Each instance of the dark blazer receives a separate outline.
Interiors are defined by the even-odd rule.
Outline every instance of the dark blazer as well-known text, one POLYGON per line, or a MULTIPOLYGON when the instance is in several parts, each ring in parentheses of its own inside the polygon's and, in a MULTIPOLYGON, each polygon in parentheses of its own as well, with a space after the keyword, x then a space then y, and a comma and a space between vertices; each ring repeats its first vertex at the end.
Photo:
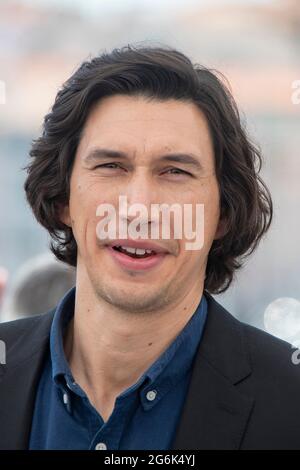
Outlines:
MULTIPOLYGON (((300 365, 294 365, 292 361, 293 349, 290 344, 280 340, 256 328, 243 323, 236 319, 208 294, 208 315, 201 342, 195 357, 190 385, 172 448, 178 450, 211 449, 300 449, 300 365)), ((0 449, 27 449, 28 445, 36 391, 44 360, 48 350, 50 328, 54 310, 41 315, 0 324, 0 339, 6 342, 6 364, 0 366, 0 449)))

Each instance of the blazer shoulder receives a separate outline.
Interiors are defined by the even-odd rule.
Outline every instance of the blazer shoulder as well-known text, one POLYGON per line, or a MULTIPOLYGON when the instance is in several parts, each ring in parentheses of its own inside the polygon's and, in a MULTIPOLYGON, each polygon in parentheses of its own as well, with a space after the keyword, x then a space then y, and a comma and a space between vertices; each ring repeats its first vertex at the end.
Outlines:
POLYGON ((237 384, 239 392, 253 398, 254 404, 249 425, 245 434, 242 448, 249 449, 299 449, 300 443, 300 424, 299 420, 300 410, 300 356, 299 351, 289 343, 278 338, 256 327, 240 322, 244 335, 244 340, 247 346, 252 372, 246 379, 237 384))
POLYGON ((228 365, 227 369, 234 368, 229 366, 229 362, 236 366, 241 363, 248 363, 253 374, 253 376, 260 380, 280 383, 284 384, 285 379, 295 381, 300 388, 300 351, 287 342, 261 329, 246 323, 237 318, 228 311, 211 296, 208 296, 211 319, 208 318, 210 326, 210 333, 206 339, 206 347, 210 352, 210 357, 215 356, 218 352, 218 358, 214 357, 214 361, 217 365, 221 360, 221 356, 226 356, 228 365), (214 342, 214 349, 209 345, 214 342))
POLYGON ((0 339, 6 342, 12 341, 24 335, 28 334, 36 336, 37 335, 41 335, 43 336, 49 332, 54 314, 55 308, 43 313, 5 322, 0 323, 0 339))
POLYGON ((287 379, 291 385, 292 381, 300 389, 300 351, 290 343, 279 338, 261 329, 237 320, 240 322, 244 335, 245 341, 249 351, 249 355, 253 370, 262 374, 266 381, 268 377, 278 383, 279 379, 283 385, 287 379))

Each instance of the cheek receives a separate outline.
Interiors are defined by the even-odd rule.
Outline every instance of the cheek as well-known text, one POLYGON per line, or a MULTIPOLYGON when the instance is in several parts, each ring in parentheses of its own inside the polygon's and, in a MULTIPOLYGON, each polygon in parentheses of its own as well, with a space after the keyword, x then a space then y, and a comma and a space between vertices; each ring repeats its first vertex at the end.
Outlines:
POLYGON ((203 202, 204 208, 204 247, 210 247, 215 234, 217 228, 220 215, 219 192, 217 184, 211 184, 203 194, 202 204, 203 202))
POLYGON ((86 178, 75 174, 71 181, 71 186, 70 207, 71 213, 78 219, 84 219, 88 217, 95 217, 97 207, 100 201, 101 197, 99 197, 99 188, 92 180, 92 182, 86 178))
POLYGON ((86 233, 91 230, 91 226, 96 224, 96 212, 98 201, 95 192, 88 190, 81 182, 76 184, 74 180, 71 189, 70 200, 69 204, 70 208, 70 214, 72 226, 73 233, 76 240, 79 245, 82 244, 82 240, 87 238, 88 234, 86 233))
POLYGON ((182 247, 182 255, 180 261, 177 258, 176 269, 174 271, 182 282, 189 276, 190 278, 194 280, 199 277, 200 278, 203 271, 203 267, 205 264, 207 255, 207 251, 203 248, 199 250, 184 250, 184 244, 182 247))

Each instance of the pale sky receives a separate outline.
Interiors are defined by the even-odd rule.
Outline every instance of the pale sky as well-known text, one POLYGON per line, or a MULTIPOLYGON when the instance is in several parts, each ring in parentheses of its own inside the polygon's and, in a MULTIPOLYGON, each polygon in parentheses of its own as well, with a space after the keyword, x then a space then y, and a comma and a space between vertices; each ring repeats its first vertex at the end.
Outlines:
POLYGON ((176 7, 179 8, 180 6, 185 7, 189 5, 205 6, 215 4, 227 5, 258 4, 268 4, 277 3, 276 0, 87 0, 21 0, 19 1, 27 4, 36 5, 47 7, 56 5, 60 8, 68 8, 72 9, 76 8, 84 14, 92 15, 100 9, 102 11, 118 11, 127 10, 136 7, 139 9, 153 9, 153 7, 158 7, 161 9, 167 9, 176 7))

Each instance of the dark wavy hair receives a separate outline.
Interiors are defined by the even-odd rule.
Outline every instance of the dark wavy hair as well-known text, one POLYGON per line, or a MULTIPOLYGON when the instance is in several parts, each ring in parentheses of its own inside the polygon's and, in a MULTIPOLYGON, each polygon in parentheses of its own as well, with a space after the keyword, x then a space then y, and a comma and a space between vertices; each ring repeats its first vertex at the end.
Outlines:
POLYGON ((50 248, 58 259, 76 267, 77 259, 77 245, 71 229, 59 220, 59 210, 69 202, 70 179, 74 158, 84 124, 93 105, 104 97, 117 94, 137 96, 160 100, 176 99, 195 103, 204 114, 209 125, 214 150, 216 174, 219 186, 221 216, 226 222, 226 233, 219 239, 213 241, 208 257, 204 289, 210 293, 220 293, 226 290, 232 282, 235 270, 241 267, 245 257, 251 254, 269 227, 272 219, 273 209, 270 193, 259 175, 262 163, 261 150, 250 141, 242 124, 238 110, 225 79, 219 72, 191 62, 183 53, 170 47, 138 46, 127 45, 84 61, 59 90, 51 110, 44 118, 42 135, 33 141, 30 153, 31 160, 25 168, 28 174, 24 186, 28 201, 39 223, 47 229, 51 237, 50 248))

